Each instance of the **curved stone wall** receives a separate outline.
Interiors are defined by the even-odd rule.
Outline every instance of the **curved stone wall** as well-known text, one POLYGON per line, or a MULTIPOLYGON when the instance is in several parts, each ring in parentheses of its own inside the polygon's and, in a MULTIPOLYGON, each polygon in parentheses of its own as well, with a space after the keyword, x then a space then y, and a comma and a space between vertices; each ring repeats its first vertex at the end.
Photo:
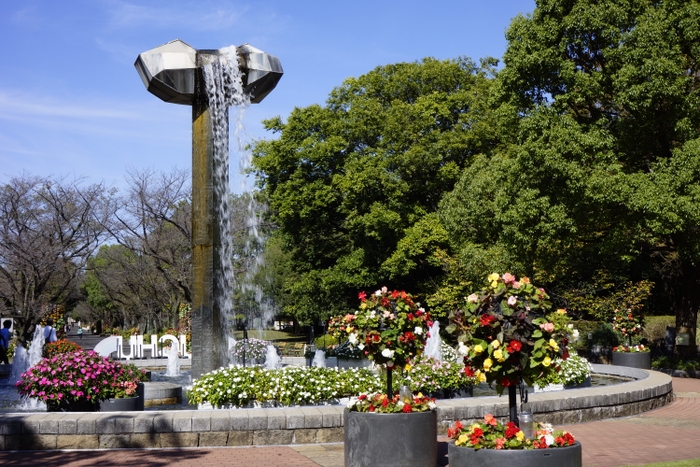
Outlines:
MULTIPOLYGON (((178 447, 304 444, 338 442, 343 440, 343 406, 299 407, 259 409, 156 411, 113 413, 64 413, 4 414, 0 419, 0 450, 89 449, 178 447)), ((578 422, 631 415, 665 405, 673 400, 671 377, 662 373, 608 365, 594 365, 594 372, 598 373, 633 377, 639 379, 618 385, 532 394, 529 400, 537 420, 557 424, 578 422)), ((438 401, 438 431, 443 433, 454 420, 478 420, 488 413, 504 418, 508 416, 507 398, 493 396, 438 401)))

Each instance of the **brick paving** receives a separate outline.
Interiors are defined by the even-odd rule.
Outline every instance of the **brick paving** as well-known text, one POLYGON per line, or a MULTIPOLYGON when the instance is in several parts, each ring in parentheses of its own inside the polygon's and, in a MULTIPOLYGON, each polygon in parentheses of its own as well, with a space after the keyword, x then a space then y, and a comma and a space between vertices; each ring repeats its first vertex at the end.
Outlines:
MULTIPOLYGON (((571 431, 583 445, 583 466, 588 467, 612 467, 635 466, 658 462, 697 459, 700 467, 700 380, 673 377, 673 385, 677 400, 668 406, 636 416, 592 422, 561 427, 571 431)), ((343 467, 343 444, 327 444, 257 447, 170 449, 137 449, 102 451, 26 451, 0 452, 0 465, 23 467, 71 467, 100 465, 105 467, 130 466, 204 467, 211 466, 236 467, 263 466, 268 467, 343 467)), ((438 438, 438 466, 448 465, 445 437, 438 438)))

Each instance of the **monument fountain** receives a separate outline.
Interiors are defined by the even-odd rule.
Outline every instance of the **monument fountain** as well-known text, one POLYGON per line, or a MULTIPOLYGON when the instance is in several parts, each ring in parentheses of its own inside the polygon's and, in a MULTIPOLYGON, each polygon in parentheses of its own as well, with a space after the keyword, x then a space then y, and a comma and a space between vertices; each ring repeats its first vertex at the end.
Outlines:
POLYGON ((178 39, 140 54, 135 65, 148 91, 167 102, 192 106, 192 252, 193 258, 192 377, 196 378, 228 363, 229 318, 232 314, 231 297, 232 276, 230 235, 227 199, 229 194, 228 111, 230 106, 261 102, 275 87, 284 72, 277 58, 247 44, 219 50, 197 50, 178 39))

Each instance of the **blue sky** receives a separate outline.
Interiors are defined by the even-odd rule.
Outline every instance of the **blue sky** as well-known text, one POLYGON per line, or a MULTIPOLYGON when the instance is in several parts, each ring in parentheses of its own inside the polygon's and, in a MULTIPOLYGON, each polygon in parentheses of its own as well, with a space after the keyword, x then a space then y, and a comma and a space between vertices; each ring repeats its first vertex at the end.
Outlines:
MULTIPOLYGON (((444 59, 468 56, 475 60, 487 56, 501 58, 506 47, 504 34, 513 16, 533 12, 535 0, 455 0, 432 2, 404 1, 310 1, 296 0, 244 1, 28 0, 18 1, 0 0, 0 183, 22 173, 75 177, 122 188, 127 170, 189 168, 191 163, 191 108, 166 103, 147 92, 133 66, 137 54, 178 38, 201 50, 248 43, 280 58, 285 73, 275 90, 260 104, 251 106, 246 112, 244 141, 273 137, 262 130, 261 120, 278 115, 285 119, 294 108, 324 103, 331 90, 349 77, 362 75, 383 64, 416 61, 428 56, 444 59)), ((242 177, 234 176, 231 189, 241 191, 242 177)), ((232 173, 237 171, 236 154, 232 154, 232 173)))

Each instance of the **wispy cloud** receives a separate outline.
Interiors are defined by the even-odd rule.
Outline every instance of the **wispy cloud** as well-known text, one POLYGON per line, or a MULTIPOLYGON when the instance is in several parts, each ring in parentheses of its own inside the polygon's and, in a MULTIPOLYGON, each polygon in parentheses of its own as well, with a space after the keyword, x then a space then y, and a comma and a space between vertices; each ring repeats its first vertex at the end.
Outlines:
POLYGON ((149 29, 182 28, 189 30, 196 30, 200 29, 215 30, 229 28, 238 24, 249 9, 247 5, 228 2, 213 2, 209 1, 199 2, 157 2, 146 5, 120 0, 106 0, 105 5, 108 15, 108 27, 116 29, 136 29, 151 28, 149 29))
POLYGON ((75 119, 141 119, 139 113, 133 110, 91 105, 79 106, 58 101, 54 98, 36 96, 32 95, 4 93, 0 92, 0 118, 8 119, 34 117, 55 117, 75 119))

